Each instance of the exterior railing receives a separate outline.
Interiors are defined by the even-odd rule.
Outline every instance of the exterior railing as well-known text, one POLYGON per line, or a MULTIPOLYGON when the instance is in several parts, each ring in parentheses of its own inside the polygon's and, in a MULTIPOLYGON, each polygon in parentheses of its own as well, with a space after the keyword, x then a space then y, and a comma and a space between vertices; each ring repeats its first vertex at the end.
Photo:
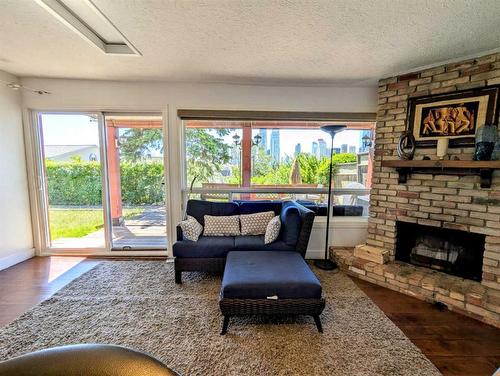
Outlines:
MULTIPOLYGON (((252 187, 209 188, 194 188, 191 190, 185 188, 182 192, 199 194, 204 193, 291 193, 300 194, 298 193, 307 194, 328 194, 328 188, 310 188, 294 187, 286 188, 280 187, 274 188, 270 187, 260 188, 257 185, 252 187)), ((359 195, 369 195, 371 189, 347 188, 332 188, 332 194, 337 195, 344 195, 348 194, 359 195)))
MULTIPOLYGON (((260 200, 267 199, 286 199, 312 201, 316 203, 327 203, 328 199, 328 188, 318 188, 296 187, 290 186, 289 188, 279 187, 263 187, 253 186, 251 187, 235 187, 203 188, 183 189, 183 194, 184 202, 191 198, 195 198, 218 201, 232 201, 236 199, 260 200)), ((350 188, 334 188, 331 193, 332 195, 332 200, 335 204, 350 205, 358 205, 364 207, 363 215, 368 215, 370 189, 350 188)))

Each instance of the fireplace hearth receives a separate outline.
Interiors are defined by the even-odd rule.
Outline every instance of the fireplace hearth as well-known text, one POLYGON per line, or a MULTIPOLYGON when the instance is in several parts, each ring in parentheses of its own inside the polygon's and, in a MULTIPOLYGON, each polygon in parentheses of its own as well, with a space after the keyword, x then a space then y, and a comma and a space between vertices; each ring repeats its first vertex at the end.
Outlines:
MULTIPOLYGON (((472 88, 500 85, 497 72, 500 64, 500 53, 488 55, 379 80, 372 183, 370 194, 370 213, 366 242, 356 246, 354 250, 332 249, 332 256, 340 267, 349 274, 373 283, 426 301, 443 303, 450 309, 500 328, 500 166, 491 160, 483 164, 473 160, 475 150, 472 143, 448 149, 449 158, 442 160, 437 156, 436 147, 418 146, 412 160, 402 160, 398 154, 398 136, 410 127, 409 101, 418 98, 442 94, 447 95, 472 88)), ((497 114, 493 122, 497 124, 500 120, 497 114)))
POLYGON ((397 221, 397 228, 396 260, 406 262, 417 266, 421 266, 464 278, 476 281, 481 281, 482 275, 483 256, 485 245, 485 236, 480 234, 403 222, 397 221))

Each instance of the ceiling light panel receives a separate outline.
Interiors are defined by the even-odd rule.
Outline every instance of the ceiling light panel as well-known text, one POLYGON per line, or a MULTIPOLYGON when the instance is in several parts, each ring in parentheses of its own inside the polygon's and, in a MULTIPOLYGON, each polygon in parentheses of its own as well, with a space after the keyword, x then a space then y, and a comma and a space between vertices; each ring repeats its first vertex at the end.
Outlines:
POLYGON ((109 18, 100 11, 91 0, 33 0, 58 20, 85 40, 101 50, 104 54, 110 54, 140 56, 140 53, 109 19, 109 18))

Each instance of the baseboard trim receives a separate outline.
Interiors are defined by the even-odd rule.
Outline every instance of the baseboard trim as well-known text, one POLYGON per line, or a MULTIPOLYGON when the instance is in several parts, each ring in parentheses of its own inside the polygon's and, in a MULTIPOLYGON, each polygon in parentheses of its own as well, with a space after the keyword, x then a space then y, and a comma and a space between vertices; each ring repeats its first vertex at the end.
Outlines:
POLYGON ((18 250, 13 252, 10 254, 0 258, 0 270, 2 270, 10 267, 31 258, 35 256, 35 250, 33 249, 21 249, 23 250, 18 250))

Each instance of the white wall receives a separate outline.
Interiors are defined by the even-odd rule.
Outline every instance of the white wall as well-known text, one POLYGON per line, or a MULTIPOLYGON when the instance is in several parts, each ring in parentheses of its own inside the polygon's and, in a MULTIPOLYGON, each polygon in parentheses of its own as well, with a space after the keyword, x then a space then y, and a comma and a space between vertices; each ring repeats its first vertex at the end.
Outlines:
POLYGON ((23 108, 34 110, 155 111, 163 111, 167 125, 166 133, 167 139, 166 149, 167 175, 168 184, 167 201, 170 239, 175 233, 175 226, 181 218, 182 213, 181 206, 181 177, 180 166, 182 157, 180 145, 181 136, 180 123, 176 115, 177 109, 188 108, 211 109, 264 110, 337 112, 376 112, 377 100, 377 87, 367 87, 346 88, 338 87, 295 87, 205 84, 168 83, 162 82, 129 82, 25 78, 21 80, 26 86, 49 91, 50 95, 39 95, 28 92, 23 92, 23 108))
POLYGON ((88 109, 111 110, 129 109, 162 111, 168 105, 180 108, 198 108, 264 110, 326 111, 347 112, 376 112, 377 98, 377 87, 359 88, 325 87, 294 87, 204 84, 102 81, 26 78, 21 81, 28 86, 49 91, 53 94, 42 96, 26 92, 23 99, 25 107, 33 109, 88 109))
MULTIPOLYGON (((329 229, 329 245, 337 247, 354 247, 360 244, 364 244, 366 240, 368 227, 368 217, 348 216, 337 216, 331 218, 329 229)), ((311 235, 306 254, 306 258, 313 259, 319 259, 324 258, 326 227, 326 217, 316 217, 312 228, 311 235)))
MULTIPOLYGON (((0 270, 10 266, 33 256, 33 246, 27 180, 23 135, 21 100, 21 93, 10 89, 1 84, 0 89, 0 270)), ((0 79, 7 82, 18 81, 15 77, 0 70, 0 79)))

